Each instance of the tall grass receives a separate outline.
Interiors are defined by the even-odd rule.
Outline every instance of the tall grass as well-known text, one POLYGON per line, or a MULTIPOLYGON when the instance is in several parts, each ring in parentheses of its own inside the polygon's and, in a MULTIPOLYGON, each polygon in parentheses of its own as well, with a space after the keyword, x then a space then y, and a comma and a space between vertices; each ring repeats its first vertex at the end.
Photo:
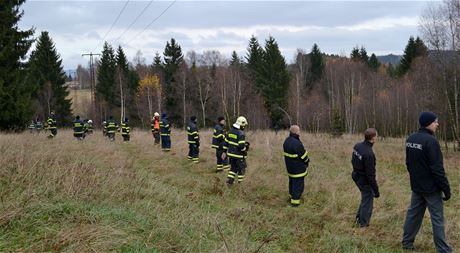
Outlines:
MULTIPOLYGON (((404 164, 403 139, 388 139, 375 145, 378 179, 381 189, 381 197, 375 201, 374 214, 369 228, 363 231, 353 226, 355 211, 359 201, 359 193, 351 179, 350 155, 353 144, 362 138, 358 136, 345 136, 341 138, 332 138, 327 135, 302 134, 302 140, 312 156, 302 205, 298 208, 291 208, 288 203, 287 181, 281 146, 288 132, 275 133, 267 131, 249 132, 247 138, 251 143, 246 181, 229 188, 225 184, 226 174, 215 174, 214 150, 210 148, 211 131, 201 131, 202 144, 199 164, 190 164, 187 160, 186 132, 173 130, 173 152, 162 153, 148 132, 134 130, 131 142, 123 144, 119 135, 115 143, 108 142, 99 131, 82 142, 74 141, 71 131, 63 130, 51 141, 43 135, 19 134, 0 135, 0 252, 6 252, 244 252, 399 252, 403 221, 410 195, 408 176, 404 164)), ((446 153, 445 164, 453 191, 453 198, 445 204, 446 229, 449 242, 460 249, 459 185, 460 175, 460 154, 446 153)), ((434 252, 430 222, 427 217, 415 245, 427 252, 434 252)))

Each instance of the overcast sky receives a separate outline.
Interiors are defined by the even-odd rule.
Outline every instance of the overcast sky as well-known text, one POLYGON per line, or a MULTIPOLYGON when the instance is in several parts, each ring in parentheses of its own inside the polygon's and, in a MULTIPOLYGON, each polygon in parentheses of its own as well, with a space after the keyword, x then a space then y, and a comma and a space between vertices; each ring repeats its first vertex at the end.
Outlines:
POLYGON ((201 54, 204 50, 218 50, 225 56, 229 56, 233 50, 244 56, 250 36, 255 35, 262 44, 269 35, 275 37, 287 61, 291 63, 297 48, 309 51, 315 42, 323 52, 348 55, 354 46, 365 46, 369 53, 380 55, 391 53, 401 54, 410 35, 417 36, 419 17, 429 3, 425 1, 191 1, 179 0, 175 2, 154 0, 150 1, 130 0, 125 7, 126 1, 79 1, 59 0, 51 1, 29 0, 22 6, 25 13, 20 25, 23 29, 35 27, 35 37, 45 30, 50 33, 62 58, 65 69, 75 69, 78 64, 86 65, 89 59, 80 57, 82 53, 100 53, 104 36, 114 47, 122 45, 131 61, 139 49, 149 64, 152 60, 155 52, 163 52, 166 41, 173 37, 178 41, 184 53, 192 49, 201 54), (113 23, 124 6, 125 8, 117 22, 113 23), (144 9, 143 15, 139 16, 144 9), (137 22, 133 23, 138 16, 137 22))

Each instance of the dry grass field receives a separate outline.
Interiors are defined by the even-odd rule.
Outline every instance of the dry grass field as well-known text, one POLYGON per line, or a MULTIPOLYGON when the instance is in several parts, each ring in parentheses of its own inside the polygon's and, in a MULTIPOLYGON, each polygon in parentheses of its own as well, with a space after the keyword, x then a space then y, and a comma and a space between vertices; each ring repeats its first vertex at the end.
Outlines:
MULTIPOLYGON (((229 188, 225 185, 226 175, 214 173, 214 154, 209 144, 211 131, 202 130, 201 163, 192 165, 187 161, 186 133, 175 129, 172 136, 173 152, 163 154, 155 144, 149 132, 134 129, 131 142, 123 144, 119 135, 114 143, 108 142, 99 131, 82 142, 74 141, 71 130, 62 130, 54 140, 48 140, 44 134, 36 135, 27 133, 0 135, 0 252, 328 252, 400 252, 400 242, 405 212, 409 203, 410 191, 408 177, 404 164, 404 141, 400 139, 387 139, 376 144, 378 179, 381 189, 381 197, 375 201, 374 214, 369 228, 363 231, 353 226, 355 211, 359 201, 359 193, 351 179, 351 150, 354 143, 361 140, 360 136, 345 136, 338 139, 325 135, 304 134, 301 138, 310 153, 311 163, 302 205, 298 208, 291 208, 288 203, 287 180, 282 153, 282 144, 288 132, 275 133, 266 131, 249 132, 247 138, 251 143, 246 181, 229 188)), ((460 153, 445 152, 445 166, 453 189, 452 199, 445 204, 446 229, 449 241, 456 249, 460 249, 460 153)), ((428 213, 415 244, 424 252, 434 252, 428 213)))

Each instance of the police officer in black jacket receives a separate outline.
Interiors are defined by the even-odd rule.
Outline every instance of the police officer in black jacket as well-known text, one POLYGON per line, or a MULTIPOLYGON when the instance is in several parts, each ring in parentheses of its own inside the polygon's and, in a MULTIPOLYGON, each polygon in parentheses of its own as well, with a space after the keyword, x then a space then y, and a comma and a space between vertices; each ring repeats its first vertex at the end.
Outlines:
POLYGON ((378 198, 380 195, 378 185, 376 179, 376 159, 372 148, 377 138, 377 131, 373 128, 369 128, 364 133, 365 140, 362 142, 355 145, 353 149, 352 158, 351 162, 353 167, 352 178, 356 184, 361 193, 361 201, 356 214, 356 223, 361 227, 365 227, 369 226, 373 208, 373 198, 378 198))
POLYGON ((222 117, 218 117, 218 121, 214 128, 214 130, 212 140, 212 148, 216 149, 216 155, 217 163, 216 172, 219 172, 230 169, 230 166, 228 162, 228 157, 225 157, 225 159, 222 159, 223 155, 223 153, 225 153, 227 149, 225 141, 225 134, 224 130, 225 124, 225 118, 221 116, 222 117))
POLYGON ((190 116, 190 121, 187 127, 188 142, 189 146, 188 160, 193 161, 191 162, 198 163, 199 161, 199 149, 200 141, 197 126, 197 117, 195 116, 190 116))
POLYGON ((290 202, 293 207, 300 205, 301 196, 304 190, 304 179, 307 174, 307 169, 310 160, 308 154, 300 140, 300 129, 298 125, 293 125, 290 129, 290 135, 285 141, 283 145, 284 157, 289 179, 289 193, 291 197, 290 202))
POLYGON ((434 135, 439 125, 436 114, 429 112, 422 112, 419 118, 419 122, 421 127, 418 131, 409 136, 406 142, 406 164, 410 177, 410 181, 412 193, 410 206, 407 211, 402 242, 402 247, 405 249, 415 250, 414 245, 415 238, 421 226, 427 206, 430 213, 434 242, 438 253, 452 252, 453 250, 446 241, 444 228, 443 201, 449 200, 451 196, 450 186, 444 170, 443 159, 439 143, 434 135), (444 197, 441 196, 444 192, 444 197))

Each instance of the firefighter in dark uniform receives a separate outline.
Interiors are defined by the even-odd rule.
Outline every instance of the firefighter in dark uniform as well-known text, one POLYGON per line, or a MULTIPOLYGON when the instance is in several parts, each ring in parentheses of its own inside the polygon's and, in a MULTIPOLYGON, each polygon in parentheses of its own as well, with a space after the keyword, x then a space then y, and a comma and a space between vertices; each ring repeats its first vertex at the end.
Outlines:
POLYGON ((48 138, 54 138, 57 134, 57 126, 55 118, 55 114, 54 111, 51 111, 51 113, 47 121, 47 128, 50 132, 50 136, 49 134, 48 138))
POLYGON ((35 126, 36 124, 33 119, 29 125, 28 130, 29 128, 30 133, 33 133, 35 130, 35 126))
POLYGON ((380 197, 379 188, 376 179, 376 159, 372 148, 377 138, 377 131, 373 128, 369 128, 364 133, 365 141, 356 144, 353 149, 351 162, 353 167, 352 178, 361 193, 361 201, 355 217, 355 222, 362 228, 369 226, 373 208, 373 199, 380 197))
POLYGON ((304 189, 304 179, 307 174, 307 170, 310 160, 308 154, 300 140, 300 129, 298 125, 293 125, 290 129, 290 133, 288 138, 284 141, 283 147, 284 153, 283 153, 288 175, 289 179, 289 186, 290 202, 293 207, 299 206, 304 189))
POLYGON ((224 153, 224 158, 228 155, 231 167, 231 168, 228 174, 227 184, 232 185, 236 179, 239 183, 244 180, 246 168, 247 167, 246 162, 247 152, 249 149, 250 143, 245 141, 245 136, 244 129, 248 123, 245 117, 240 116, 232 126, 226 137, 226 144, 228 148, 227 154, 224 153))
POLYGON ((198 132, 197 123, 197 117, 195 116, 190 116, 190 121, 187 127, 187 136, 189 147, 188 160, 193 161, 191 162, 198 163, 199 161, 199 152, 200 140, 198 132))
POLYGON ((406 164, 409 174, 412 193, 410 206, 407 211, 402 242, 402 248, 410 250, 415 250, 414 244, 415 238, 421 226, 427 206, 430 213, 434 241, 437 252, 442 253, 448 253, 453 252, 452 247, 446 242, 443 208, 443 200, 446 201, 450 199, 451 195, 450 185, 445 173, 440 145, 438 141, 434 135, 439 125, 436 114, 429 112, 422 112, 419 117, 420 129, 408 137, 406 141, 406 164))
POLYGON ((102 123, 102 130, 103 130, 102 132, 104 137, 107 136, 107 122, 105 119, 102 123))
POLYGON ((110 141, 115 141, 115 135, 118 128, 118 126, 115 122, 113 118, 113 116, 109 116, 109 120, 106 122, 107 134, 108 137, 110 141))
POLYGON ((80 120, 80 116, 78 114, 75 118, 75 120, 73 123, 73 133, 74 137, 78 140, 83 140, 85 132, 84 125, 84 123, 80 120))
POLYGON ((39 133, 40 133, 43 127, 43 125, 41 121, 39 120, 41 119, 37 119, 35 124, 35 128, 38 134, 39 133))
POLYGON ((87 122, 87 132, 88 134, 92 134, 93 132, 93 122, 90 118, 87 122))
POLYGON ((171 141, 170 136, 171 132, 170 128, 170 124, 167 117, 166 113, 162 113, 162 118, 160 122, 160 130, 161 142, 162 150, 167 152, 171 150, 171 141))
POLYGON ((130 141, 130 128, 128 122, 129 122, 128 118, 125 118, 123 123, 121 125, 121 132, 123 139, 124 142, 130 141))
POLYGON ((224 129, 225 125, 225 121, 224 117, 219 117, 218 119, 218 123, 215 125, 212 140, 212 148, 216 149, 216 153, 217 165, 216 172, 220 172, 225 170, 229 170, 230 166, 228 162, 228 157, 225 157, 225 159, 222 159, 223 156, 227 149, 227 147, 225 141, 225 133, 224 129))

